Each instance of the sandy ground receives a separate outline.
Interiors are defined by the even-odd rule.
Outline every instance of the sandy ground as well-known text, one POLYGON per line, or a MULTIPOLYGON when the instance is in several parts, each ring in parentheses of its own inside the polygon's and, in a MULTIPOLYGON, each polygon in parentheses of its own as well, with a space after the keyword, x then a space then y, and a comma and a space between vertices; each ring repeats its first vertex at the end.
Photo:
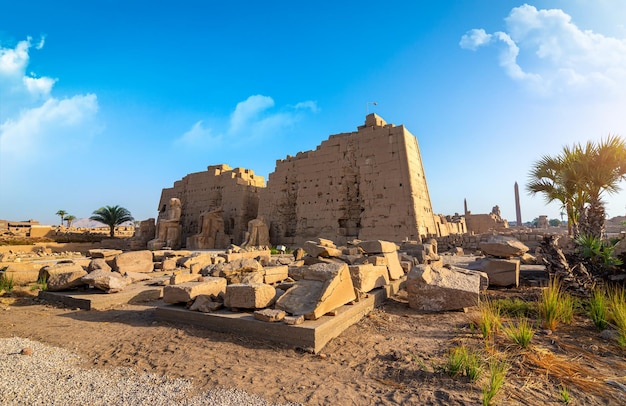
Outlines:
MULTIPOLYGON (((411 404, 470 405, 482 403, 482 389, 488 382, 487 372, 475 384, 462 377, 451 378, 442 371, 449 349, 462 343, 483 353, 484 358, 507 358, 511 366, 504 385, 494 404, 564 404, 558 387, 566 387, 572 404, 589 405, 602 404, 611 405, 626 404, 626 379, 626 351, 612 341, 603 340, 588 320, 577 321, 550 334, 539 331, 533 340, 533 348, 524 352, 513 347, 501 336, 491 349, 486 349, 482 337, 469 326, 473 313, 454 312, 439 314, 421 314, 409 308, 402 293, 368 315, 334 339, 317 355, 289 347, 182 324, 178 325, 156 321, 153 306, 125 305, 109 311, 87 311, 58 307, 40 302, 26 293, 21 296, 15 293, 0 297, 0 337, 18 336, 74 351, 84 359, 86 368, 128 367, 176 378, 192 379, 198 391, 217 387, 238 388, 277 403, 296 402, 307 404, 359 405, 380 404, 411 404), (530 360, 535 355, 554 358, 554 368, 536 367, 530 360), (563 365, 574 368, 566 370, 563 365)), ((533 292, 521 291, 495 292, 500 295, 529 295, 533 292)))

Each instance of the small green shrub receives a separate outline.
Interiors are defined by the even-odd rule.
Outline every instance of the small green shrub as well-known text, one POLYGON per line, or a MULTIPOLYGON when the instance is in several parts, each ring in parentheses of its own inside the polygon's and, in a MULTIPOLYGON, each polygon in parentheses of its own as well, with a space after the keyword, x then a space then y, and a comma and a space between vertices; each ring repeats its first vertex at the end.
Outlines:
POLYGON ((12 276, 8 278, 7 278, 5 274, 0 275, 0 291, 2 291, 11 292, 14 288, 14 280, 12 276))
POLYGON ((483 300, 479 305, 480 317, 478 322, 478 326, 485 340, 490 340, 496 332, 498 332, 501 326, 501 322, 500 309, 497 303, 487 300, 483 300))
POLYGON ((535 317, 537 310, 537 306, 535 302, 529 302, 516 298, 512 299, 508 298, 506 299, 502 299, 495 301, 496 305, 499 307, 502 316, 520 318, 525 317, 523 318, 535 317))
POLYGON ((560 385, 559 388, 559 392, 561 399, 562 402, 566 404, 569 404, 570 400, 570 396, 569 392, 565 386, 564 385, 560 385))
POLYGON ((618 342, 621 347, 626 347, 626 290, 623 288, 614 287, 608 291, 609 310, 610 320, 615 327, 618 333, 618 342))
POLYGON ((548 286, 543 289, 541 297, 538 303, 538 311, 544 328, 552 330, 555 330, 559 322, 563 320, 563 315, 571 321, 571 314, 573 314, 573 301, 566 298, 562 291, 560 281, 556 278, 554 278, 549 281, 548 286))
POLYGON ((464 365, 468 355, 467 350, 464 346, 459 347, 455 347, 450 350, 447 358, 446 363, 443 368, 445 373, 451 377, 455 377, 459 375, 463 370, 464 365))
POLYGON ((489 381, 486 386, 484 386, 482 390, 483 398, 483 406, 487 406, 491 404, 493 399, 497 394, 504 384, 507 371, 509 367, 507 362, 503 360, 502 361, 492 360, 489 364, 489 381))
POLYGON ((575 306, 575 299, 570 295, 564 292, 561 293, 561 298, 559 302, 559 319, 564 323, 569 325, 572 322, 574 313, 575 306))
POLYGON ((528 347, 534 335, 534 332, 532 327, 527 318, 523 318, 515 325, 511 324, 504 328, 504 332, 510 339, 524 349, 528 347))
POLYGON ((464 346, 462 346, 453 348, 449 351, 447 360, 443 367, 443 371, 452 378, 454 378, 460 375, 465 375, 471 382, 475 382, 480 376, 482 372, 482 363, 479 354, 473 351, 469 350, 464 346))
POLYGON ((607 328, 608 322, 608 315, 609 311, 608 304, 608 300, 604 292, 599 289, 595 289, 589 299, 588 304, 588 309, 589 315, 592 320, 594 324, 598 329, 603 330, 607 328))

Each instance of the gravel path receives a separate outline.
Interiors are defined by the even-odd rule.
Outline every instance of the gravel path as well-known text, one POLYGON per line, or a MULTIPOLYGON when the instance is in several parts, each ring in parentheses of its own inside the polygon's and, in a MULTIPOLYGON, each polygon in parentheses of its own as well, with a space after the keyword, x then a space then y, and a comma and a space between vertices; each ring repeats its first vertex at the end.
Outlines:
POLYGON ((78 356, 64 349, 52 347, 27 339, 15 337, 0 339, 0 404, 5 405, 171 405, 235 405, 268 406, 272 404, 261 398, 236 389, 218 389, 194 396, 192 382, 182 379, 172 379, 152 374, 139 374, 130 369, 123 368, 107 369, 85 369, 80 366, 81 361, 78 356), (22 354, 23 349, 33 350, 31 355, 22 354))

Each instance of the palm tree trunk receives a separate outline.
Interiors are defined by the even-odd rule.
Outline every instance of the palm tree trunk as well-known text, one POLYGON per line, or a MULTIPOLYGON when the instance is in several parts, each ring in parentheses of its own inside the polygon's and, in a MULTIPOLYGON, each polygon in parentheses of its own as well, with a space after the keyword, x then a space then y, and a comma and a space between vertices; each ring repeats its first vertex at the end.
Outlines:
POLYGON ((114 238, 115 234, 115 225, 111 225, 109 226, 110 228, 110 237, 113 238, 114 238))

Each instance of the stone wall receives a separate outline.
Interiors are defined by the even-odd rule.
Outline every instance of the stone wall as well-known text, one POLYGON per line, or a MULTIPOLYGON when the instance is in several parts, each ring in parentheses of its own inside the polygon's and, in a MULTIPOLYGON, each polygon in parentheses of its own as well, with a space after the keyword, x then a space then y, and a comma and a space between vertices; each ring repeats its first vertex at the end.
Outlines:
POLYGON ((329 239, 342 244, 351 239, 378 239, 394 241, 414 240, 438 234, 433 213, 417 140, 405 127, 388 124, 376 114, 369 114, 364 125, 359 127, 357 132, 332 135, 314 150, 300 153, 277 161, 275 171, 269 175, 267 188, 263 191, 259 212, 269 223, 271 243, 298 245, 309 239, 320 237, 329 239))
MULTIPOLYGON (((438 252, 444 252, 456 247, 460 247, 467 253, 471 253, 479 249, 480 243, 487 242, 490 236, 495 234, 490 232, 486 233, 472 235, 468 234, 437 237, 438 247, 438 252)), ((505 231, 501 231, 496 234, 500 235, 504 235, 513 237, 520 241, 529 247, 529 251, 532 255, 536 248, 540 247, 543 237, 547 235, 560 235, 559 245, 562 247, 568 244, 571 240, 567 235, 567 231, 558 230, 554 232, 550 232, 543 230, 518 231, 513 229, 505 231)))
MULTIPOLYGON (((223 164, 208 167, 207 171, 190 174, 175 182, 172 188, 163 189, 159 204, 159 220, 167 211, 170 198, 178 198, 182 206, 182 212, 180 222, 182 229, 181 241, 184 243, 188 237, 198 233, 200 216, 204 212, 211 211, 219 208, 223 208, 224 227, 227 238, 227 243, 241 244, 244 240, 248 222, 257 217, 259 202, 259 191, 266 186, 264 178, 256 175, 252 170, 241 168, 233 169, 227 165, 223 164)), ((214 248, 226 248, 224 246, 214 248)))

